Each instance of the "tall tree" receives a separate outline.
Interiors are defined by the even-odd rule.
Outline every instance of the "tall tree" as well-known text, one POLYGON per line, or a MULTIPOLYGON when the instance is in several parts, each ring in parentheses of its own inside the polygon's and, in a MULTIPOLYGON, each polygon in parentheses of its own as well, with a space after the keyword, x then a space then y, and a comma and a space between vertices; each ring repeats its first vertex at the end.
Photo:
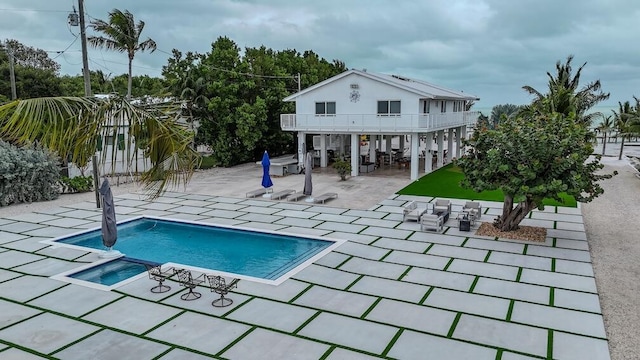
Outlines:
POLYGON ((523 107, 519 105, 509 104, 499 104, 501 105, 496 105, 492 108, 489 123, 491 129, 495 129, 503 118, 503 116, 507 118, 518 113, 521 109, 523 107))
POLYGON ((16 65, 49 71, 57 75, 60 69, 60 64, 50 58, 47 52, 41 49, 25 45, 18 41, 13 39, 8 39, 3 42, 0 42, 0 53, 10 48, 16 63, 16 65))
POLYGON ((523 89, 534 96, 534 100, 531 104, 524 107, 523 111, 538 114, 549 114, 556 112, 568 116, 572 113, 576 113, 575 120, 587 127, 591 125, 593 120, 597 114, 592 113, 588 115, 587 111, 600 102, 609 98, 610 93, 604 93, 601 89, 601 84, 599 80, 593 81, 579 88, 581 74, 586 62, 574 73, 571 63, 573 59, 573 55, 569 55, 565 63, 556 62, 556 74, 547 73, 548 79, 548 89, 547 93, 543 93, 526 84, 523 89))
POLYGON ((139 21, 135 23, 133 15, 127 10, 123 11, 114 8, 109 14, 109 21, 97 20, 90 22, 94 30, 104 34, 104 36, 92 36, 88 37, 89 43, 95 47, 103 47, 109 50, 113 50, 127 53, 128 59, 128 74, 127 97, 130 98, 132 89, 132 63, 136 53, 142 51, 150 50, 150 52, 156 51, 156 42, 148 37, 145 41, 140 42, 140 37, 145 25, 145 21, 139 21))
POLYGON ((618 159, 621 161, 625 144, 625 138, 635 134, 640 133, 640 100, 634 96, 635 105, 631 105, 629 101, 622 102, 618 102, 618 111, 613 110, 615 127, 621 139, 621 144, 618 159))
POLYGON ((606 116, 602 115, 602 120, 595 129, 599 132, 602 133, 603 138, 602 143, 602 154, 604 157, 606 150, 607 138, 609 134, 614 128, 614 121, 612 117, 613 116, 606 116))

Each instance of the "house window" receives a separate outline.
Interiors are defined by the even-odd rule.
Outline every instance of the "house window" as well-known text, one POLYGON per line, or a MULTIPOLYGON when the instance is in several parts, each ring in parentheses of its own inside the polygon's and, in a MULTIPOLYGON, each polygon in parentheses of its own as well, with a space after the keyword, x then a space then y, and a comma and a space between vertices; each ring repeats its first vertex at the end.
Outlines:
POLYGON ((393 101, 385 100, 383 101, 378 101, 377 110, 377 114, 380 115, 400 115, 401 111, 401 101, 393 101))
POLYGON ((334 102, 316 102, 315 105, 315 114, 318 115, 335 115, 336 113, 336 103, 334 102))
POLYGON ((441 107, 441 113, 445 113, 446 111, 446 101, 442 101, 440 102, 441 104, 440 109, 441 107))
POLYGON ((423 113, 427 114, 428 113, 430 112, 430 102, 429 100, 425 100, 423 103, 423 113))

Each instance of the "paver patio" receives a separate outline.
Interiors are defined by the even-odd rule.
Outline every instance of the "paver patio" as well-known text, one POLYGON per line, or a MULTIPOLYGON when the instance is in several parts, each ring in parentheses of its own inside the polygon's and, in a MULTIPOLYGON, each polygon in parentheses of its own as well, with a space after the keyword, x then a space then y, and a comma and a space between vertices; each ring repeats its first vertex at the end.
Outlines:
MULTIPOLYGON (((76 232, 99 220, 100 210, 90 203, 80 203, 16 217, 0 219, 0 358, 69 359, 106 358, 164 359, 248 358, 345 359, 395 358, 400 359, 609 359, 607 340, 580 210, 559 208, 533 212, 527 222, 548 227, 548 238, 543 244, 484 237, 459 231, 454 215, 446 224, 444 234, 421 232, 417 222, 402 222, 401 206, 415 197, 393 195, 369 210, 347 209, 313 204, 169 192, 152 203, 132 194, 115 197, 119 221, 142 213, 214 224, 231 224, 249 228, 350 240, 277 286, 244 280, 229 295, 235 304, 222 310, 210 306, 215 295, 202 287, 203 298, 187 303, 178 298, 185 291, 170 279, 171 292, 155 295, 148 291, 155 284, 145 276, 108 292, 48 278, 52 275, 98 260, 96 254, 39 243, 41 239, 76 232)), ((503 204, 483 202, 484 222, 500 210, 503 204)), ((452 200, 454 213, 460 209, 464 201, 452 200)))

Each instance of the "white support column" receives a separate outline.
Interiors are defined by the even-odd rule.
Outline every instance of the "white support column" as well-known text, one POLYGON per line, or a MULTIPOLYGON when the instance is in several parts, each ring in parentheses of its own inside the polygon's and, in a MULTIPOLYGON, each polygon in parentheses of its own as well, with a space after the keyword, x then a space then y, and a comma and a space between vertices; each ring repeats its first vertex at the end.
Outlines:
MULTIPOLYGON (((460 127, 460 138, 462 139, 466 139, 467 137, 467 133, 466 126, 464 125, 460 127)), ((463 145, 461 145, 461 156, 463 156, 466 152, 466 151, 463 145)))
POLYGON ((385 145, 385 151, 388 155, 389 154, 391 153, 392 143, 392 136, 390 135, 385 135, 386 144, 385 145))
POLYGON ((320 143, 321 150, 320 151, 320 167, 322 168, 326 168, 327 166, 327 138, 328 134, 321 134, 320 143))
POLYGON ((432 167, 433 159, 432 148, 433 138, 433 134, 431 133, 427 133, 426 136, 425 160, 425 174, 431 173, 433 170, 433 165, 432 167))
POLYGON ((344 156, 345 154, 345 146, 349 135, 341 134, 339 136, 340 143, 339 146, 339 152, 340 156, 344 156))
POLYGON ((453 128, 449 128, 448 130, 448 134, 447 139, 448 140, 447 147, 447 163, 450 163, 453 156, 453 137, 454 135, 453 128))
POLYGON ((298 167, 300 168, 304 167, 304 158, 306 151, 306 145, 305 143, 306 133, 302 132, 298 132, 298 167))
POLYGON ((411 174, 410 180, 414 181, 418 179, 419 167, 419 134, 413 133, 411 136, 410 146, 411 152, 410 170, 411 174))
POLYGON ((404 157, 405 136, 405 135, 406 134, 401 134, 399 137, 399 146, 400 158, 404 157))
POLYGON ((369 162, 374 163, 375 163, 375 158, 377 146, 377 141, 378 135, 370 135, 369 152, 369 162))
POLYGON ((358 176, 359 165, 360 149, 359 135, 355 133, 351 133, 351 165, 352 169, 351 172, 351 176, 358 176))
POLYGON ((443 166, 443 162, 444 142, 444 130, 440 130, 437 134, 438 151, 437 158, 437 167, 440 168, 443 166))
POLYGON ((456 158, 460 158, 463 153, 461 151, 461 139, 462 127, 457 127, 456 130, 456 158))

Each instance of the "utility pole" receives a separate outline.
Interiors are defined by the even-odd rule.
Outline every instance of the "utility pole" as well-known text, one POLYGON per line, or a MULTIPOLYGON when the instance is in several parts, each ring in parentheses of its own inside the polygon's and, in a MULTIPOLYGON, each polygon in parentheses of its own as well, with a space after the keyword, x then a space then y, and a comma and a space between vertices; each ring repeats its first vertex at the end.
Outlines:
POLYGON ((85 96, 92 96, 91 88, 90 79, 90 74, 88 65, 87 44, 85 29, 84 4, 84 0, 78 0, 79 11, 80 31, 82 52, 83 70, 84 80, 85 96))
POLYGON ((301 90, 301 74, 299 73, 297 74, 297 78, 298 92, 302 91, 301 90))
POLYGON ((13 52, 8 41, 6 43, 7 52, 9 60, 10 73, 10 77, 11 91, 12 100, 15 100, 17 98, 16 83, 15 77, 14 60, 13 52))

